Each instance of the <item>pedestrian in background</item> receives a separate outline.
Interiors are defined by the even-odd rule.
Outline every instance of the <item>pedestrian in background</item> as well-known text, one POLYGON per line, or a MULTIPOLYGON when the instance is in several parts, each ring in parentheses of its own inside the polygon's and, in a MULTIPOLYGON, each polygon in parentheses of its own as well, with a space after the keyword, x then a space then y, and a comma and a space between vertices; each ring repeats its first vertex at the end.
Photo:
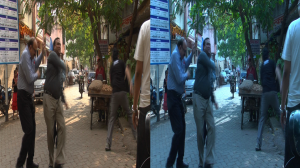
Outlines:
POLYGON ((167 101, 167 94, 168 90, 167 86, 168 74, 168 68, 165 72, 164 87, 165 88, 164 101, 163 107, 164 113, 164 120, 166 120, 166 114, 168 110, 167 101))
MULTIPOLYGON (((284 67, 282 83, 281 96, 281 112, 282 110, 281 118, 281 122, 285 127, 285 147, 284 164, 285 168, 292 168, 299 167, 300 163, 299 157, 295 158, 296 154, 292 152, 292 145, 290 142, 290 138, 294 138, 292 134, 289 134, 290 129, 289 124, 289 120, 291 112, 295 111, 300 109, 300 92, 299 88, 300 84, 300 53, 300 45, 299 41, 300 37, 300 18, 292 22, 289 26, 287 31, 283 50, 282 54, 282 58, 284 61, 284 67)), ((298 2, 298 12, 300 16, 300 0, 298 2)))
POLYGON ((199 155, 199 168, 205 167, 206 168, 210 168, 214 164, 215 146, 215 126, 211 99, 213 98, 212 83, 212 74, 215 69, 215 64, 210 60, 211 50, 210 38, 206 38, 203 42, 203 50, 198 57, 197 64, 196 74, 194 86, 193 99, 193 104, 194 118, 196 123, 197 131, 197 140, 199 155), (205 128, 204 121, 207 126, 207 139, 206 152, 206 156, 204 159, 204 126, 205 128))
POLYGON ((44 112, 44 116, 47 128, 47 140, 49 155, 49 167, 61 168, 65 161, 65 152, 64 152, 66 137, 66 130, 65 121, 63 113, 63 107, 61 102, 62 94, 62 83, 61 77, 62 71, 66 71, 66 67, 59 57, 61 52, 61 43, 59 38, 55 38, 53 44, 53 49, 50 53, 47 60, 47 70, 45 74, 46 77, 44 89, 43 104, 44 112), (58 133, 57 142, 57 149, 55 158, 54 156, 54 124, 56 120, 57 126, 57 135, 58 133))
POLYGON ((195 52, 195 46, 193 49, 191 54, 186 58, 185 57, 187 50, 187 43, 185 39, 180 39, 177 44, 177 45, 172 54, 170 60, 168 67, 169 70, 168 75, 168 81, 167 85, 168 89, 167 98, 168 112, 170 119, 172 129, 174 133, 173 137, 170 151, 169 156, 167 160, 166 167, 168 168, 172 168, 177 156, 177 160, 176 162, 177 168, 187 168, 190 166, 183 162, 184 155, 185 141, 185 133, 186 129, 185 116, 183 105, 181 100, 182 96, 185 92, 185 87, 184 89, 185 82, 190 76, 189 72, 186 72, 192 60, 193 55, 195 52))
MULTIPOLYGON (((96 80, 106 80, 105 69, 104 69, 102 61, 101 62, 100 58, 98 58, 97 63, 97 67, 95 71, 96 72, 95 77, 96 80)), ((100 110, 99 113, 98 123, 99 122, 101 122, 101 119, 105 120, 105 115, 104 111, 100 110)))
POLYGON ((17 103, 22 129, 24 133, 20 153, 17 161, 16 168, 22 168, 27 157, 26 166, 28 168, 37 168, 40 166, 33 162, 35 142, 36 126, 35 119, 35 115, 34 104, 32 96, 34 93, 34 83, 41 75, 38 69, 39 65, 40 65, 41 61, 46 54, 45 45, 43 44, 42 52, 36 59, 35 56, 37 53, 38 47, 37 42, 35 38, 31 38, 28 43, 20 58, 19 66, 20 72, 18 78, 17 86, 18 90, 17 103))
MULTIPOLYGON (((256 80, 257 82, 257 75, 256 70, 251 61, 251 58, 248 59, 248 64, 249 66, 247 70, 246 79, 248 80, 252 80, 252 81, 256 80)), ((256 121, 256 115, 255 111, 250 110, 252 111, 248 112, 250 113, 250 117, 249 122, 256 121)), ((253 98, 247 98, 247 102, 252 102, 250 101, 254 102, 256 100, 253 98)))
POLYGON ((13 120, 15 119, 14 117, 14 113, 17 113, 17 119, 19 119, 19 115, 17 103, 17 94, 18 90, 17 86, 18 80, 18 72, 16 68, 14 71, 14 77, 12 83, 12 87, 14 88, 13 97, 12 105, 13 115, 13 120))
MULTIPOLYGON (((137 127, 137 149, 136 168, 150 168, 150 131, 146 131, 146 116, 150 109, 150 49, 150 20, 146 20, 142 25, 139 33, 135 52, 134 57, 137 62, 136 63, 135 74, 133 103, 132 112, 133 112, 132 119, 135 130, 137 127), (138 108, 138 100, 140 104, 138 108)), ((150 123, 147 127, 150 129, 150 123)))
POLYGON ((265 47, 262 52, 263 60, 264 61, 261 66, 260 74, 261 80, 261 84, 263 88, 263 93, 261 97, 261 106, 259 123, 257 136, 256 151, 260 151, 261 150, 262 142, 262 136, 264 125, 266 121, 268 118, 268 110, 269 106, 272 106, 274 111, 280 116, 279 103, 277 94, 280 90, 277 87, 275 78, 276 76, 280 84, 281 82, 281 78, 280 71, 278 67, 276 67, 276 63, 273 60, 269 59, 269 51, 267 47, 265 47))

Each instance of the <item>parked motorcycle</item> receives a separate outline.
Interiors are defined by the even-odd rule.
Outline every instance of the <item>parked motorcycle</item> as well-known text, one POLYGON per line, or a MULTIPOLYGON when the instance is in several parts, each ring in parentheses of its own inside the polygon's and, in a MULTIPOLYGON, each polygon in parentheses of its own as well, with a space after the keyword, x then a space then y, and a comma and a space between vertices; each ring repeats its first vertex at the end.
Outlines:
MULTIPOLYGON (((4 87, 0 85, 0 91, 1 91, 0 95, 1 93, 0 98, 0 109, 1 113, 5 115, 5 110, 6 112, 5 105, 5 89, 4 87)), ((9 107, 12 96, 12 89, 10 88, 8 88, 8 105, 9 107)))
MULTIPOLYGON (((151 112, 152 110, 154 114, 157 115, 158 115, 159 111, 157 109, 157 95, 156 88, 152 86, 152 80, 150 80, 150 86, 151 102, 151 112)), ((163 97, 163 88, 159 88, 159 109, 161 108, 161 104, 163 97)))

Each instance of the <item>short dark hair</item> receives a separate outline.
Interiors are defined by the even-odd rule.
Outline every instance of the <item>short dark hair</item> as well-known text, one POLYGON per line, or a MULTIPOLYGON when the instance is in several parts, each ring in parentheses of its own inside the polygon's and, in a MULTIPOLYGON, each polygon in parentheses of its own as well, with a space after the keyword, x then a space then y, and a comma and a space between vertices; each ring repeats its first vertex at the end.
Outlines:
POLYGON ((113 56, 112 54, 113 61, 117 60, 119 55, 118 49, 116 48, 114 48, 113 51, 113 56))
POLYGON ((266 47, 264 47, 262 51, 262 53, 263 61, 267 60, 269 57, 269 49, 266 47))
POLYGON ((58 37, 56 37, 53 42, 53 46, 55 46, 56 42, 56 40, 61 39, 58 37))
POLYGON ((30 38, 29 42, 28 40, 28 47, 33 46, 34 40, 35 42, 35 38, 31 37, 33 38, 30 38))
POLYGON ((183 44, 185 40, 184 38, 180 38, 182 39, 178 40, 177 45, 177 47, 183 46, 183 44))
POLYGON ((208 37, 204 39, 203 44, 203 48, 205 45, 205 41, 210 38, 208 37))

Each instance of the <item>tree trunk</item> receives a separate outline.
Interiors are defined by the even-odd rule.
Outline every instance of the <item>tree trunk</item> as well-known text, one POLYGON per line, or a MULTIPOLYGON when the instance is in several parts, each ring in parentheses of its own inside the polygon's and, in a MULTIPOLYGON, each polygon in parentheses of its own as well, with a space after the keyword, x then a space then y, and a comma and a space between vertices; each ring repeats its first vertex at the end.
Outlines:
POLYGON ((126 60, 130 57, 129 56, 131 45, 132 40, 133 32, 134 25, 137 17, 137 13, 138 1, 140 0, 135 0, 134 9, 133 15, 131 23, 130 32, 129 39, 125 54, 124 61, 128 61, 126 60))
POLYGON ((239 11, 241 19, 243 26, 244 33, 247 49, 248 53, 250 56, 252 64, 254 65, 253 54, 251 49, 250 40, 249 42, 248 32, 249 34, 247 26, 244 24, 246 24, 245 17, 244 13, 243 13, 241 5, 239 7, 239 11))
MULTIPOLYGON (((288 17, 288 16, 289 0, 285 0, 286 4, 285 10, 282 22, 281 29, 280 39, 279 41, 277 50, 275 55, 275 59, 276 63, 280 56, 281 51, 282 53, 282 48, 284 33, 285 33, 286 21, 288 17)), ((294 2, 291 7, 291 9, 294 5, 295 7, 297 3, 297 1, 294 1, 294 2)))
MULTIPOLYGON (((99 30, 98 24, 96 24, 96 27, 94 27, 92 26, 93 34, 94 42, 95 47, 99 58, 100 58, 101 61, 103 61, 102 58, 102 56, 98 40, 97 33, 98 28, 99 30)), ((90 5, 88 8, 88 14, 91 24, 92 25, 94 25, 94 16, 92 12, 91 11, 90 5)))

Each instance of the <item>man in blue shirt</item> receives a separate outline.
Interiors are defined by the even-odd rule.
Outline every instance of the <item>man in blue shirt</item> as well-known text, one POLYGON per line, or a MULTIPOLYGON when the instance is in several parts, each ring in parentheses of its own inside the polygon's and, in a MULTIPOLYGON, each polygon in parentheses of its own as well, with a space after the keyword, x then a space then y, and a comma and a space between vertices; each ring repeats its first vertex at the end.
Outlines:
MULTIPOLYGON (((203 158, 204 150, 204 138, 203 138, 205 122, 206 122, 208 132, 207 133, 207 144, 206 149, 205 168, 211 167, 214 162, 215 133, 215 127, 213 114, 212 103, 213 93, 211 85, 212 85, 211 76, 215 69, 215 64, 211 61, 209 57, 211 54, 211 47, 209 38, 206 38, 203 43, 203 50, 198 57, 196 74, 194 86, 193 99, 193 104, 194 118, 196 123, 197 131, 197 139, 199 154, 199 168, 203 168, 204 156, 203 158)), ((217 104, 215 104, 215 105, 217 109, 217 104)))
POLYGON ((38 46, 35 38, 31 38, 28 43, 20 58, 19 67, 20 68, 17 87, 18 87, 18 94, 17 98, 19 113, 22 129, 24 133, 21 149, 19 155, 16 166, 18 168, 22 168, 27 157, 26 168, 38 168, 38 165, 33 162, 35 141, 36 126, 35 119, 35 114, 32 96, 34 92, 34 82, 41 76, 38 68, 44 55, 46 54, 45 45, 43 44, 42 52, 36 59, 35 57, 37 53, 38 46))
POLYGON ((174 135, 172 139, 172 143, 168 159, 166 165, 167 168, 172 168, 176 158, 178 152, 177 164, 177 168, 188 168, 188 165, 183 162, 184 151, 185 137, 185 129, 186 129, 184 112, 183 107, 181 100, 181 96, 184 92, 184 85, 190 74, 186 71, 190 64, 192 59, 193 53, 195 53, 195 46, 192 53, 186 58, 185 57, 187 49, 187 44, 185 39, 180 39, 178 42, 176 47, 171 56, 169 66, 168 81, 167 86, 168 90, 167 97, 167 104, 169 112, 170 120, 172 128, 174 135))

